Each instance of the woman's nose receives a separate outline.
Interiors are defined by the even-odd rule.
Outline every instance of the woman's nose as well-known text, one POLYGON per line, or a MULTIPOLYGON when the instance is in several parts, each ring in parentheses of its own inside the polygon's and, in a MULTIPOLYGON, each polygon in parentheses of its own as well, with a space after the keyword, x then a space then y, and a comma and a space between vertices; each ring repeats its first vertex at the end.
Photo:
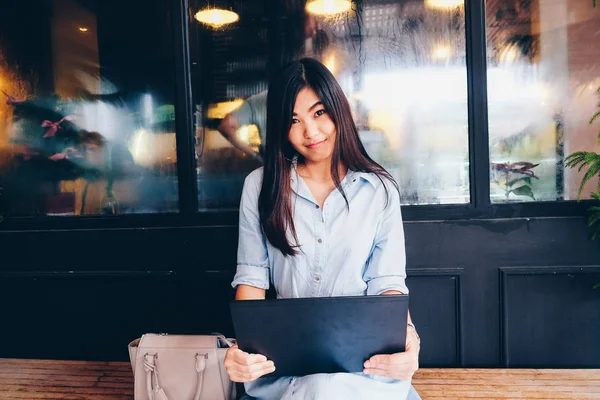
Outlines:
POLYGON ((318 135, 319 132, 317 124, 313 122, 308 122, 305 124, 305 128, 304 135, 306 139, 311 139, 318 135))

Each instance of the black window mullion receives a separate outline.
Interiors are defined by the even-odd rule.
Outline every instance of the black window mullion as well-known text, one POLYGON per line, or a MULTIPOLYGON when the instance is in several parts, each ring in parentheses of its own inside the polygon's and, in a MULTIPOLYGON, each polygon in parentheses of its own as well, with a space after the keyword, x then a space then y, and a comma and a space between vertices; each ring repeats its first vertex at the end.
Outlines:
POLYGON ((490 161, 489 148, 487 86, 486 46, 486 31, 485 0, 465 0, 466 36, 466 52, 468 99, 468 119, 471 202, 472 206, 481 213, 488 213, 490 209, 490 194, 489 165, 490 161))
POLYGON ((188 0, 172 0, 175 56, 175 67, 176 103, 175 108, 176 128, 177 164, 179 203, 179 210, 182 215, 194 215, 198 209, 198 197, 196 171, 195 144, 195 138, 193 124, 193 104, 191 80, 191 67, 189 50, 188 9, 188 0))

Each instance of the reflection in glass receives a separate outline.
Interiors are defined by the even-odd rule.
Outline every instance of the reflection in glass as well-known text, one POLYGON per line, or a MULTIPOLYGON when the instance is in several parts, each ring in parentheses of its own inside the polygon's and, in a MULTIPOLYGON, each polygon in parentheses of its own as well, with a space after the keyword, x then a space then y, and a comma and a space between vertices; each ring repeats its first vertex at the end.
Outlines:
POLYGON ((11 216, 55 215, 82 215, 169 212, 178 210, 174 118, 172 37, 168 27, 168 1, 127 1, 23 0, 2 8, 0 19, 0 184, 3 189, 4 215, 11 216), (142 19, 138 13, 141 9, 146 10, 142 19))
POLYGON ((460 7, 464 6, 464 0, 425 0, 425 3, 427 7, 440 9, 445 10, 449 10, 460 7))
MULTIPOLYGON (((600 9, 594 9, 591 2, 559 0, 553 1, 487 0, 488 88, 490 151, 491 163, 491 202, 508 202, 570 200, 576 199, 580 177, 578 172, 564 169, 564 158, 573 151, 598 149, 597 132, 588 123, 597 103, 596 91, 600 86, 600 49, 596 38, 600 33, 600 9)), ((592 181, 584 193, 587 197, 597 183, 592 181)))
POLYGON ((220 28, 226 25, 236 22, 240 18, 237 14, 231 11, 227 10, 213 8, 209 8, 197 12, 195 15, 196 19, 201 22, 216 29, 220 28))
POLYGON ((306 10, 310 13, 315 15, 326 16, 330 16, 346 12, 350 10, 352 4, 350 0, 309 0, 306 5, 306 10))
MULTIPOLYGON (((200 208, 204 210, 237 208, 244 176, 262 163, 261 154, 266 134, 266 92, 269 74, 289 60, 306 56, 320 59, 337 78, 350 101, 361 138, 370 155, 388 169, 400 184, 403 204, 468 203, 469 185, 464 10, 463 4, 437 8, 424 1, 399 1, 355 0, 351 2, 291 0, 279 2, 277 7, 267 0, 248 0, 228 3, 241 18, 235 24, 222 30, 209 29, 192 20, 190 29, 195 102, 197 106, 196 131, 198 147, 198 183, 200 208), (351 3, 351 7, 342 7, 344 3, 351 3)), ((193 14, 202 8, 202 1, 189 3, 193 14)))

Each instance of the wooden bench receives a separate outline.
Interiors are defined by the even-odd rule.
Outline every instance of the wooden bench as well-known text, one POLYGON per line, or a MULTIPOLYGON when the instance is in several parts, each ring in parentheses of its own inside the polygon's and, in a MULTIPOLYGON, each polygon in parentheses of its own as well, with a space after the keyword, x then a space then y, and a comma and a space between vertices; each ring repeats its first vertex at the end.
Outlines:
MULTIPOLYGON (((600 370, 572 370, 560 369, 552 370, 530 369, 421 369, 412 382, 424 400, 433 399, 455 400, 460 399, 600 399, 600 370)), ((79 400, 133 400, 133 378, 129 362, 98 362, 12 359, 0 359, 0 399, 12 400, 23 399, 33 400, 44 399, 79 400)))

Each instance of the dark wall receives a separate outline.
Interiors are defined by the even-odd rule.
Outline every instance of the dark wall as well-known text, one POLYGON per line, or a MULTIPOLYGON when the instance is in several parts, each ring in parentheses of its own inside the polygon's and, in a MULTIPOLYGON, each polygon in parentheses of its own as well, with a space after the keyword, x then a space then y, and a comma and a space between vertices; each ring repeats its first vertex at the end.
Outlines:
MULTIPOLYGON (((0 55, 8 65, 12 66, 19 74, 27 79, 30 84, 35 85, 39 93, 48 94, 54 90, 52 70, 46 66, 53 64, 49 17, 52 13, 52 6, 50 2, 37 2, 36 7, 25 1, 11 1, 9 6, 6 1, 0 7, 0 55)), ((2 101, 6 100, 2 95, 2 101)))
MULTIPOLYGON (((237 228, 233 226, 173 228, 0 232, 0 301, 4 325, 0 333, 0 357, 127 360, 127 342, 146 332, 193 333, 220 332, 233 335, 227 307, 234 294, 229 285, 235 269, 237 228)), ((422 338, 421 366, 600 367, 600 290, 591 289, 593 284, 600 281, 600 244, 590 241, 585 218, 551 218, 413 222, 405 222, 412 315, 422 338)))

